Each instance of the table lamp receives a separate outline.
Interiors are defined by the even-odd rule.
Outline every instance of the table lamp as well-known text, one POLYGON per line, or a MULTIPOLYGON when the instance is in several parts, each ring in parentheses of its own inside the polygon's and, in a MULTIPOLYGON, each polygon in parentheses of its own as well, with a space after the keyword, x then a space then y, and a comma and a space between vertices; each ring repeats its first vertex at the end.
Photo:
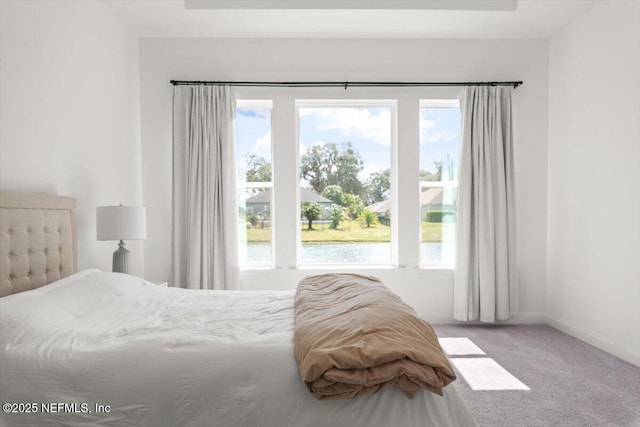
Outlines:
POLYGON ((145 207, 139 206, 121 206, 109 206, 97 207, 96 213, 97 217, 97 240, 101 241, 112 240, 119 240, 119 247, 113 254, 112 272, 129 273, 129 251, 125 246, 124 240, 142 240, 146 239, 146 211, 145 207))

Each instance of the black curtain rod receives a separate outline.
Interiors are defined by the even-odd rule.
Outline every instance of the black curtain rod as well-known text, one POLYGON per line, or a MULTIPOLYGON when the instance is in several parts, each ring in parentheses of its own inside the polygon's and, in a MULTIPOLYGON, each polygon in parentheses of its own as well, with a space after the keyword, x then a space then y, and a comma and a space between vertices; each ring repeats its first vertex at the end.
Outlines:
POLYGON ((281 82, 247 81, 190 81, 170 80, 171 85, 220 85, 239 86, 262 87, 342 87, 346 89, 350 87, 437 87, 460 86, 512 86, 516 88, 524 82, 522 81, 501 81, 479 82, 365 82, 359 81, 353 82, 345 81, 341 82, 335 81, 303 81, 281 82))

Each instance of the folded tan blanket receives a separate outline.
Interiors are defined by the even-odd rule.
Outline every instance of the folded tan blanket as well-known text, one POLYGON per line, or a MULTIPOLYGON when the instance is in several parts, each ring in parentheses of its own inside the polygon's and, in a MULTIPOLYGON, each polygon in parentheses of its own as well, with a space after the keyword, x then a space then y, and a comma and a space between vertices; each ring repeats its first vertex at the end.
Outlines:
POLYGON ((456 379, 455 374, 440 346, 436 335, 429 323, 418 317, 413 309, 406 304, 376 278, 350 274, 327 274, 304 278, 298 285, 296 297, 296 320, 294 336, 294 350, 303 380, 308 384, 313 395, 318 399, 335 399, 350 398, 374 393, 387 386, 394 386, 404 391, 409 398, 413 398, 422 388, 442 396, 442 388, 456 379))

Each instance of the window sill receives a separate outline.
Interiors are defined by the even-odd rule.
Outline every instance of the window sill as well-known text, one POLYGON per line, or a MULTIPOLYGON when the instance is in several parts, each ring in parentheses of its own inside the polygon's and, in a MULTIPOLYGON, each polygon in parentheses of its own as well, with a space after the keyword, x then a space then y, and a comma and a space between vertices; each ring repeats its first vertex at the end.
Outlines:
POLYGON ((279 272, 312 272, 325 273, 334 272, 338 273, 363 272, 374 274, 378 272, 384 273, 391 272, 400 272, 418 275, 427 275, 440 274, 449 275, 453 274, 454 266, 434 266, 402 267, 387 265, 355 265, 323 264, 321 265, 304 265, 296 267, 286 268, 269 266, 263 267, 254 267, 240 270, 241 276, 248 276, 266 274, 276 274, 279 272))
POLYGON ((299 265, 296 270, 342 270, 394 270, 394 269, 398 270, 403 269, 396 266, 384 264, 376 264, 372 265, 360 264, 353 265, 337 264, 318 264, 314 265, 299 265))

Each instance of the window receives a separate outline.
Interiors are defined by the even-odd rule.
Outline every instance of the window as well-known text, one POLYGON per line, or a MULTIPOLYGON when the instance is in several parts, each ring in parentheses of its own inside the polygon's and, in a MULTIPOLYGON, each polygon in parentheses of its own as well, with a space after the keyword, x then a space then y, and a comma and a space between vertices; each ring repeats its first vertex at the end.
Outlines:
POLYGON ((421 220, 420 261, 422 266, 453 265, 455 252, 455 232, 457 173, 459 161, 460 131, 461 122, 459 104, 457 100, 429 100, 420 102, 420 216, 421 220))
POLYGON ((326 264, 336 264, 389 265, 393 263, 391 239, 391 220, 393 213, 391 199, 392 160, 394 141, 392 129, 395 122, 395 101, 297 101, 300 187, 300 252, 298 260, 301 265, 326 264))
POLYGON ((291 92, 247 90, 247 99, 238 100, 235 127, 238 188, 238 215, 241 269, 347 266, 410 266, 451 268, 454 264, 457 203, 456 199, 461 129, 461 115, 458 101, 454 99, 440 100, 427 99, 429 92, 405 94, 400 100, 377 98, 378 92, 371 91, 371 97, 363 99, 338 99, 342 93, 331 99, 312 98, 314 91, 301 91, 301 97, 291 92), (246 100, 265 97, 270 100, 246 100))
POLYGON ((272 152, 271 119, 272 102, 263 100, 257 101, 239 100, 237 104, 235 130, 237 175, 240 253, 240 266, 246 268, 273 266, 273 234, 272 219, 273 215, 272 152))

